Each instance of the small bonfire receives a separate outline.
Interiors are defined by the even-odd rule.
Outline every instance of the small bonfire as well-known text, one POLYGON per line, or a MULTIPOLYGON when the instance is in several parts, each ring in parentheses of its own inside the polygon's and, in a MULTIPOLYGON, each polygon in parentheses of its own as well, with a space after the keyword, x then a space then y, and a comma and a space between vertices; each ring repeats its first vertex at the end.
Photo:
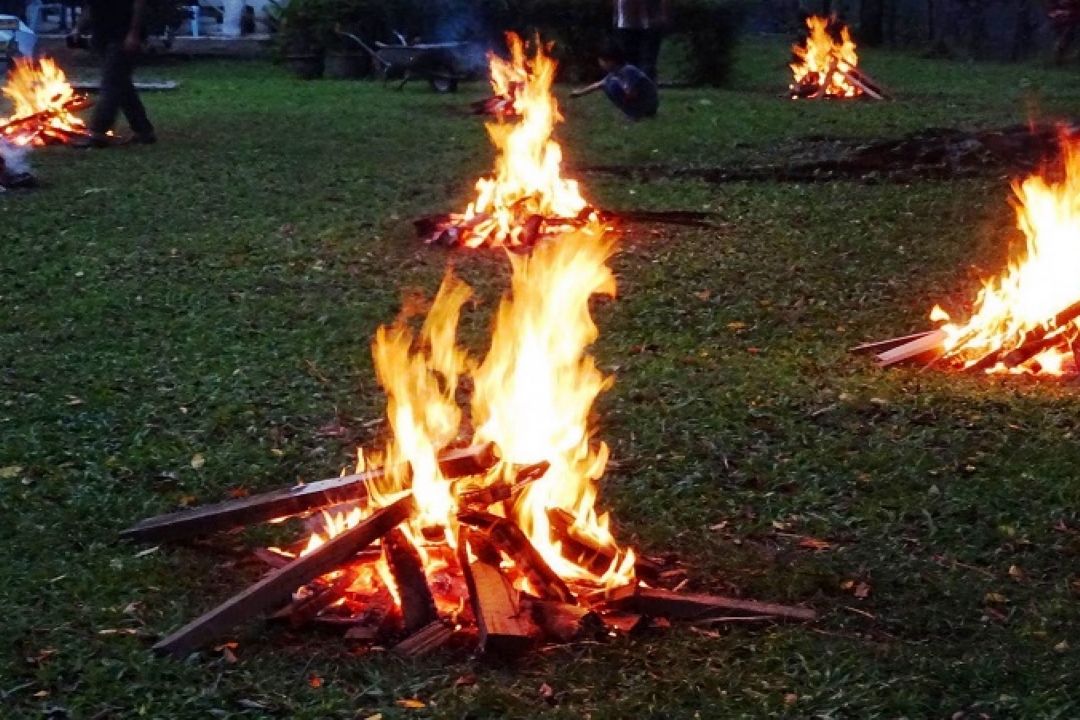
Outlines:
POLYGON ((317 623, 344 629, 347 640, 413 657, 453 645, 511 658, 542 642, 569 642, 647 626, 653 617, 706 623, 813 619, 810 609, 662 589, 667 576, 657 561, 644 558, 616 538, 608 516, 598 508, 599 484, 610 454, 591 423, 595 399, 612 384, 587 350, 599 335, 588 306, 593 295, 614 296, 616 282, 608 261, 614 250, 614 237, 596 220, 538 247, 529 255, 510 254, 511 284, 496 312, 488 352, 478 361, 457 344, 456 329, 472 290, 448 272, 418 333, 404 319, 378 330, 373 345, 374 366, 387 398, 388 440, 377 455, 359 451, 357 468, 341 477, 152 518, 124 532, 128 538, 157 542, 306 514, 311 534, 295 546, 260 551, 273 570, 252 586, 157 643, 156 650, 182 656, 217 639, 239 623, 265 610, 294 627, 317 623))
POLYGON ((930 314, 931 320, 942 324, 935 330, 855 348, 875 352, 882 367, 913 360, 934 362, 971 372, 1025 374, 1041 376, 1058 376, 1078 372, 1077 343, 1080 333, 1080 257, 1080 138, 1062 136, 1060 167, 1041 171, 1013 184, 1018 225, 1023 241, 1022 248, 999 276, 984 281, 966 321, 954 321, 951 314, 935 304, 930 314))
POLYGON ((792 99, 811 98, 847 98, 868 97, 879 100, 884 99, 885 93, 878 84, 859 68, 859 57, 849 27, 835 17, 810 16, 806 18, 807 36, 792 47, 793 59, 789 66, 793 74, 793 80, 789 87, 792 99))
POLYGON ((595 212, 581 193, 578 183, 562 176, 562 148, 552 137, 555 125, 563 119, 553 92, 557 63, 548 53, 550 49, 537 39, 529 46, 517 35, 510 33, 506 36, 511 53, 508 61, 491 54, 490 65, 493 87, 506 93, 510 111, 502 113, 485 125, 497 152, 495 172, 476 183, 476 196, 464 212, 426 218, 416 222, 417 231, 429 243, 454 247, 477 248, 485 246, 527 250, 542 240, 583 226, 595 212))
POLYGON ((68 144, 73 138, 88 135, 85 123, 73 113, 90 106, 88 98, 75 92, 62 69, 50 58, 39 59, 20 58, 15 61, 2 93, 14 108, 10 117, 0 120, 0 139, 17 146, 41 146, 51 144, 68 144))

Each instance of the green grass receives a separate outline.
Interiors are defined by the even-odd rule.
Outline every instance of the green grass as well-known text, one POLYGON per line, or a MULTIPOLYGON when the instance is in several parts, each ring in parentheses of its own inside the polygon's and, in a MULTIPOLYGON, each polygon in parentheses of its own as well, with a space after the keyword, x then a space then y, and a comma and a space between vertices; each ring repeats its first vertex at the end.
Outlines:
MULTIPOLYGON (((378 440, 383 409, 367 349, 376 326, 393 318, 406 288, 433 293, 448 262, 476 288, 481 299, 465 318, 465 333, 477 353, 507 273, 498 253, 448 254, 416 243, 408 218, 461 206, 492 157, 480 122, 459 112, 468 94, 440 98, 418 85, 399 94, 368 83, 296 82, 269 65, 213 62, 146 69, 184 83, 176 93, 145 96, 163 141, 155 147, 84 153, 52 148, 32 157, 44 188, 0 197, 0 468, 0 496, 1 716, 32 719, 62 707, 74 718, 227 718, 276 716, 293 718, 524 717, 1070 718, 1080 715, 1080 624, 1079 405, 1075 383, 976 378, 905 370, 882 372, 844 350, 858 342, 920 329, 934 301, 964 307, 983 273, 996 271, 1014 235, 1006 177, 906 185, 634 183, 583 176, 588 196, 608 207, 712 208, 723 218, 715 230, 630 229, 616 259, 620 298, 597 303, 599 362, 618 379, 597 409, 599 432, 616 459, 602 490, 622 535, 650 552, 677 551, 689 568, 693 587, 811 605, 823 614, 816 624, 696 633, 682 626, 641 638, 546 650, 510 670, 452 657, 409 663, 384 655, 352 657, 338 638, 248 626, 239 631, 235 665, 210 652, 184 663, 150 656, 151 641, 225 598, 258 575, 246 555, 257 535, 222 536, 193 547, 163 547, 149 554, 116 540, 118 530, 148 514, 222 498, 239 485, 256 491, 333 474, 348 461, 354 445, 320 438, 317 429, 337 417, 365 444, 378 440), (799 535, 827 539, 832 548, 819 552, 799 547, 799 535), (407 711, 394 701, 413 696, 428 707, 407 711), (540 699, 543 682, 555 689, 554 707, 540 699), (848 581, 867 584, 869 597, 855 597, 848 581)), ((934 126, 985 127, 1065 114, 1080 103, 1080 76, 1039 67, 946 63, 870 51, 864 63, 899 98, 890 104, 781 102, 786 51, 772 42, 745 45, 733 89, 666 91, 661 119, 627 126, 600 97, 567 103, 561 137, 571 161, 717 165, 780 152, 806 135, 883 136, 934 126)))

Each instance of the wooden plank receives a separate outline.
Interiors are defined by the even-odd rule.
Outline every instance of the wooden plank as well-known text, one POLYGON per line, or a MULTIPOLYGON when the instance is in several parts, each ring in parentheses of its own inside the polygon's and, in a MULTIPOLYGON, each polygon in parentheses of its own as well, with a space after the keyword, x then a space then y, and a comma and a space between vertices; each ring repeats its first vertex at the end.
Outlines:
POLYGON ((946 331, 938 329, 911 341, 878 354, 877 359, 879 366, 884 368, 907 360, 911 360, 929 354, 940 354, 943 350, 943 345, 947 337, 946 331))
POLYGON ((556 600, 572 604, 576 604, 576 599, 565 583, 550 567, 517 525, 507 519, 484 512, 472 511, 463 511, 458 514, 459 521, 474 528, 482 530, 493 544, 513 560, 527 577, 535 590, 544 599, 556 600))
POLYGON ((684 594, 662 589, 628 586, 604 593, 598 593, 595 598, 610 607, 629 610, 651 616, 679 620, 695 620, 721 615, 730 615, 735 612, 751 616, 767 616, 782 620, 810 621, 817 618, 816 612, 808 608, 798 607, 704 594, 684 594))
POLYGON ((415 513, 415 502, 410 494, 379 510, 355 527, 335 537, 310 554, 297 558, 284 567, 272 572, 240 593, 181 628, 154 645, 155 652, 183 657, 220 636, 236 625, 288 599, 295 589, 349 560, 357 553, 415 513))
POLYGON ((317 588, 311 595, 294 601, 273 616, 273 619, 287 620, 292 627, 297 628, 304 626, 311 621, 323 610, 343 597, 355 581, 358 575, 357 571, 351 568, 346 568, 338 578, 328 585, 317 588))
POLYGON ((406 634, 411 634, 432 623, 438 618, 434 599, 428 584, 421 559, 416 549, 400 529, 395 528, 385 535, 382 541, 383 552, 391 573, 396 581, 402 621, 402 628, 406 634))
MULTIPOLYGON (((142 542, 176 541, 214 532, 230 530, 249 525, 305 513, 335 504, 365 500, 367 496, 366 485, 370 480, 381 478, 384 473, 384 468, 377 468, 366 472, 338 477, 223 502, 165 514, 146 519, 120 533, 120 537, 142 542)), ((440 455, 440 465, 446 477, 458 477, 483 472, 495 462, 491 445, 485 445, 446 452, 440 455)))
POLYGON ((913 341, 924 337, 934 332, 933 330, 929 330, 904 336, 878 341, 869 342, 851 348, 847 351, 852 354, 878 354, 913 341))
POLYGON ((588 638, 597 638, 604 635, 607 630, 603 621, 596 612, 578 605, 573 605, 556 601, 534 600, 529 603, 532 619, 549 641, 565 643, 588 638))
POLYGON ((875 99, 880 100, 888 99, 889 94, 880 83, 879 83, 863 69, 857 67, 853 67, 844 72, 845 76, 854 84, 875 99))
POLYGON ((458 557, 468 589, 479 636, 479 653, 510 659, 520 656, 531 648, 538 633, 527 614, 521 607, 518 594, 499 566, 479 560, 469 561, 469 536, 474 532, 464 528, 459 536, 458 557))
POLYGON ((453 637, 453 629, 441 621, 434 621, 419 630, 397 644, 390 651, 403 657, 415 658, 429 654, 444 646, 453 637))
MULTIPOLYGON (((615 559, 616 551, 612 548, 599 546, 595 540, 574 527, 574 517, 562 508, 548 508, 547 513, 554 536, 562 543, 563 555, 579 565, 588 569, 595 574, 601 576, 610 568, 615 559)), ((635 571, 638 576, 648 580, 657 578, 661 569, 656 563, 638 555, 635 559, 635 571)))

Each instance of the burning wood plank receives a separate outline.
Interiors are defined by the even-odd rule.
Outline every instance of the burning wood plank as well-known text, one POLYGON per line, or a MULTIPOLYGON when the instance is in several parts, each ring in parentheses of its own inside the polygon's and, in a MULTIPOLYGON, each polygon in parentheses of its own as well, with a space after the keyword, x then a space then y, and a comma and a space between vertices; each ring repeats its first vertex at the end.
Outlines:
POLYGON ((913 341, 921 339, 934 332, 933 330, 930 330, 885 340, 869 342, 851 348, 847 351, 852 354, 878 354, 906 344, 913 341))
MULTIPOLYGON (((230 530, 275 519, 298 515, 341 503, 364 501, 367 497, 367 484, 385 475, 385 468, 377 468, 366 472, 328 479, 210 505, 165 514, 146 519, 120 533, 120 537, 142 542, 176 541, 214 532, 230 530)), ((440 466, 445 477, 461 477, 485 472, 494 462, 491 445, 482 445, 445 452, 440 457, 440 466)))
POLYGON ((407 634, 412 634, 434 622, 438 617, 433 596, 427 582, 422 561, 416 549, 400 529, 395 529, 388 532, 382 541, 385 558, 396 583, 401 613, 403 630, 407 634))
POLYGON ((304 626, 312 620, 322 611, 345 596, 347 592, 359 574, 354 570, 346 568, 331 584, 316 588, 310 595, 294 601, 274 615, 274 619, 287 620, 292 627, 297 628, 304 626))
POLYGON ((472 511, 459 512, 458 519, 462 523, 485 532, 488 540, 518 564, 536 591, 544 598, 572 604, 576 604, 576 599, 565 583, 551 568, 531 543, 523 531, 511 521, 488 513, 472 511))
POLYGON ((877 354, 877 360, 880 367, 887 367, 904 361, 931 355, 938 355, 944 352, 944 344, 947 338, 946 332, 940 329, 928 333, 898 346, 877 354))
POLYGON ((880 100, 884 99, 885 92, 857 68, 859 61, 858 54, 848 26, 834 17, 811 16, 806 18, 807 37, 792 48, 793 59, 789 66, 793 75, 793 82, 789 87, 792 98, 852 98, 864 95, 880 100))
POLYGON ((472 608, 479 634, 479 649, 481 653, 510 658, 519 656, 532 647, 537 631, 520 604, 519 595, 498 565, 481 559, 470 560, 469 555, 474 531, 464 530, 460 535, 458 543, 458 559, 467 584, 472 608))
POLYGON ((217 638, 236 625, 290 597, 296 588, 339 566, 412 515, 415 510, 415 503, 411 495, 406 495, 393 503, 376 511, 368 518, 355 527, 335 537, 309 554, 297 558, 284 567, 274 571, 217 607, 189 623, 154 645, 154 650, 159 653, 182 657, 217 638))
POLYGON ((704 594, 684 594, 662 589, 641 587, 632 585, 599 593, 590 599, 614 608, 629 610, 654 617, 682 620, 696 620, 735 613, 742 615, 768 617, 779 620, 806 621, 816 620, 817 614, 812 609, 704 594))
POLYGON ((397 644, 392 648, 392 652, 403 657, 416 658, 432 653, 445 646, 451 639, 454 633, 453 629, 441 621, 433 621, 397 644))
POLYGON ((533 620, 547 639, 554 642, 565 643, 588 638, 596 638, 602 636, 607 630, 603 620, 595 611, 576 605, 553 601, 535 600, 529 603, 533 620))
MULTIPOLYGON (((560 508, 548 508, 547 515, 553 532, 562 544, 564 552, 580 565, 586 567, 596 575, 601 576, 611 567, 618 557, 616 548, 602 546, 594 539, 576 527, 573 515, 560 508)), ((641 556, 635 558, 635 571, 641 577, 647 579, 655 579, 660 571, 660 566, 641 556)))

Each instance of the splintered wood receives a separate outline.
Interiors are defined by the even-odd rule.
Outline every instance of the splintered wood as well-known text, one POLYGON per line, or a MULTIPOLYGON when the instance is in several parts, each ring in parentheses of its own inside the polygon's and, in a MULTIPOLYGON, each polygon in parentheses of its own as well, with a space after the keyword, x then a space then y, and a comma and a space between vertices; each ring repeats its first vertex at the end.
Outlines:
MULTIPOLYGON (((181 658, 231 633, 239 625, 264 613, 295 631, 310 625, 341 628, 348 642, 381 645, 404 657, 418 657, 446 648, 472 648, 482 655, 512 659, 543 643, 563 643, 601 639, 613 633, 633 633, 657 618, 684 620, 747 618, 806 621, 816 617, 812 610, 708 595, 689 594, 631 584, 605 589, 568 583, 556 573, 513 520, 494 513, 547 470, 546 464, 523 467, 487 487, 463 492, 453 553, 438 555, 438 571, 432 570, 430 553, 447 545, 431 544, 407 530, 407 523, 418 514, 416 501, 409 493, 382 507, 368 508, 369 514, 357 524, 300 553, 263 549, 256 554, 271 569, 263 578, 158 642, 153 650, 181 658), (384 577, 381 587, 361 582, 364 575, 384 577), (515 582, 508 570, 515 567, 515 582)), ((124 537, 146 540, 177 539, 288 515, 303 515, 347 499, 356 507, 372 501, 364 484, 382 473, 373 471, 154 518, 125 531, 124 537)), ((611 549, 575 528, 573 515, 553 507, 549 512, 554 540, 562 542, 566 558, 579 558, 600 577, 617 559, 611 549)), ((493 464, 489 447, 442 454, 443 471, 465 475, 481 474, 493 464)), ((655 564, 641 560, 637 566, 652 579, 664 577, 655 564)))

